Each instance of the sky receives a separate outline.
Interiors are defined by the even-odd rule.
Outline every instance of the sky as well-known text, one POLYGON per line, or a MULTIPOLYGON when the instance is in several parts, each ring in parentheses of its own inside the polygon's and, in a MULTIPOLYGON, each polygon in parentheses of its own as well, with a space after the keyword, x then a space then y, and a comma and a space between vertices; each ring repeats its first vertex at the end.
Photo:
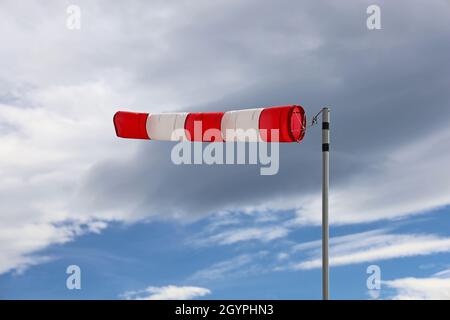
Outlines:
POLYGON ((324 105, 331 107, 330 199, 330 295, 336 299, 450 299, 450 169, 450 152, 445 147, 450 143, 450 41, 449 0, 416 1, 204 1, 45 1, 0 1, 0 35, 4 43, 0 50, 0 299, 321 299, 321 166, 320 127, 310 127, 300 144, 280 144, 279 173, 263 177, 256 165, 175 165, 170 157, 174 143, 118 139, 111 119, 117 110, 148 112, 224 111, 266 106, 302 104, 310 120, 324 105), (73 264, 81 269, 81 289, 68 290, 66 269, 73 264), (381 29, 369 30, 367 8, 374 4, 380 7, 381 29), (371 265, 380 270, 380 289, 368 286, 371 265), (80 29, 68 26, 72 4, 80 10, 80 29))

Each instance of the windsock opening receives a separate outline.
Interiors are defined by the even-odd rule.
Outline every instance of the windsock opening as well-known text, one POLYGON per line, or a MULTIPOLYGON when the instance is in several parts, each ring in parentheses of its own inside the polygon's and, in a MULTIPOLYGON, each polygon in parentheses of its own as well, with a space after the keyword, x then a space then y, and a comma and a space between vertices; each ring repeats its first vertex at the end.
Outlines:
POLYGON ((262 110, 259 120, 259 127, 262 140, 268 142, 298 142, 302 140, 305 134, 306 122, 306 118, 304 110, 301 106, 283 106, 267 108, 262 110), (275 136, 276 133, 279 137, 275 136), (271 130, 277 130, 275 132, 271 130))

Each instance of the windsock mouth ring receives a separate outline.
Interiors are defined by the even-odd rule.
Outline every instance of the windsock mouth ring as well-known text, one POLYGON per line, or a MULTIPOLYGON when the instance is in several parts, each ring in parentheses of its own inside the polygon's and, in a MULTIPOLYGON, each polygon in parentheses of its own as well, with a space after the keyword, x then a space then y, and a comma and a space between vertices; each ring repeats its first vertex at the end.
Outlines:
POLYGON ((306 118, 304 110, 301 106, 293 106, 289 111, 288 120, 289 118, 288 125, 288 132, 293 142, 300 142, 303 138, 305 134, 306 124, 306 118))
POLYGON ((289 106, 281 106, 277 107, 263 108, 259 121, 259 128, 262 136, 262 140, 268 142, 285 142, 289 143, 296 142, 300 142, 303 138, 305 134, 305 126, 306 122, 304 109, 298 105, 291 105, 289 106), (276 129, 279 132, 271 132, 276 129))

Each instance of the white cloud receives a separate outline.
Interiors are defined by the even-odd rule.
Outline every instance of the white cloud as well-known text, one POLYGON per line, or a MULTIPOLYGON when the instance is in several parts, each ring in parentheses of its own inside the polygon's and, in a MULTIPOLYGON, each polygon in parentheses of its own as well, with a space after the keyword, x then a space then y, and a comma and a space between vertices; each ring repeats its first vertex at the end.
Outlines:
POLYGON ((170 285, 166 286, 160 287, 155 287, 151 286, 143 290, 139 291, 132 291, 126 292, 120 296, 125 299, 142 300, 188 300, 207 295, 211 294, 210 290, 206 288, 191 286, 181 286, 170 285))
POLYGON ((285 260, 289 258, 291 256, 287 253, 285 252, 281 252, 277 255, 277 259, 280 260, 285 260))
POLYGON ((421 278, 409 277, 386 281, 383 281, 382 284, 388 287, 396 290, 396 294, 391 298, 399 300, 425 300, 429 299, 436 300, 450 300, 450 279, 448 276, 450 270, 445 270, 427 278, 421 278))
POLYGON ((225 279, 229 279, 233 277, 240 277, 246 275, 257 273, 264 272, 265 268, 261 267, 258 263, 258 259, 260 259, 267 256, 268 252, 264 251, 259 252, 254 254, 243 254, 224 261, 219 262, 212 265, 204 269, 198 271, 188 278, 193 281, 207 281, 225 279))
POLYGON ((0 234, 0 250, 1 254, 0 265, 0 273, 7 272, 15 268, 17 273, 21 273, 29 267, 37 264, 49 261, 52 257, 40 255, 39 251, 44 249, 51 244, 63 244, 74 239, 76 237, 91 232, 100 232, 107 225, 100 221, 96 221, 84 223, 73 221, 72 222, 58 226, 51 224, 39 224, 25 223, 15 227, 8 225, 8 228, 3 228, 0 234))
MULTIPOLYGON (((450 238, 426 234, 390 234, 383 230, 375 230, 377 231, 365 232, 339 237, 331 238, 330 243, 330 266, 339 266, 369 262, 391 259, 423 255, 428 255, 437 253, 450 252, 450 238)), ((320 247, 320 242, 314 241, 297 246, 294 251, 306 251, 307 258, 302 262, 290 265, 290 268, 301 270, 317 268, 321 268, 320 247)))
POLYGON ((259 227, 239 228, 231 229, 218 233, 200 241, 199 243, 204 244, 217 244, 226 245, 233 244, 238 242, 254 240, 265 242, 267 242, 287 236, 290 230, 287 228, 279 226, 269 226, 267 227, 259 227))
POLYGON ((101 212, 89 213, 76 210, 74 200, 82 173, 100 158, 106 157, 121 157, 120 152, 114 151, 113 142, 103 132, 111 131, 110 124, 101 119, 110 119, 115 98, 109 87, 100 81, 76 86, 55 86, 28 92, 30 98, 35 104, 28 107, 19 107, 0 103, 0 133, 3 126, 5 131, 0 136, 0 182, 0 274, 19 267, 22 271, 25 267, 49 260, 39 255, 39 251, 53 244, 61 244, 72 240, 77 236, 90 232, 98 233, 107 226, 106 222, 113 219, 124 219, 121 215, 101 212))
MULTIPOLYGON (((443 170, 450 161, 450 149, 440 149, 439 146, 448 144, 450 140, 450 130, 444 129, 423 137, 416 137, 412 140, 398 147, 387 155, 380 157, 380 162, 375 166, 368 166, 364 171, 350 177, 347 183, 336 188, 331 188, 330 197, 330 223, 337 224, 361 223, 386 219, 387 220, 397 219, 411 215, 423 213, 434 209, 438 209, 450 203, 450 170, 443 170), (438 155, 434 152, 439 149, 438 155)), ((304 206, 298 210, 297 224, 320 224, 321 197, 304 198, 304 206)))
POLYGON ((450 278, 450 269, 446 269, 448 270, 444 270, 436 273, 435 276, 441 278, 450 278))

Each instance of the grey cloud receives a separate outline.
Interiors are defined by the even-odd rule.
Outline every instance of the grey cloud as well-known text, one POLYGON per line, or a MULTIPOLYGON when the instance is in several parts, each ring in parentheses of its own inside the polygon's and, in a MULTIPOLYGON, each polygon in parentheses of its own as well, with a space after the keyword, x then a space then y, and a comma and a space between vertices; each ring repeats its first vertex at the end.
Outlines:
MULTIPOLYGON (((291 103, 299 103, 305 106, 310 117, 324 105, 332 105, 332 181, 334 189, 355 181, 361 173, 377 175, 380 164, 388 160, 390 153, 399 147, 430 134, 447 123, 450 114, 448 87, 450 72, 448 67, 450 23, 442 10, 446 3, 436 2, 418 12, 419 2, 408 2, 407 6, 399 2, 382 4, 383 30, 369 32, 365 27, 365 9, 369 3, 343 3, 332 5, 321 2, 266 4, 247 3, 220 4, 221 10, 187 10, 194 15, 184 18, 183 29, 175 28, 165 40, 172 54, 161 58, 157 66, 145 65, 139 73, 146 83, 173 83, 174 88, 188 81, 187 86, 212 87, 205 95, 219 97, 200 104, 186 104, 185 110, 220 110, 291 103), (239 79, 219 88, 214 86, 229 74, 236 74, 239 79)), ((107 161, 94 167, 83 181, 81 194, 86 210, 126 208, 136 216, 181 216, 187 219, 222 210, 237 210, 265 203, 272 199, 301 199, 320 190, 320 171, 319 128, 309 129, 306 140, 301 145, 282 145, 280 171, 275 177, 259 176, 257 169, 246 166, 174 166, 170 160, 171 144, 154 142, 139 143, 139 150, 126 162, 107 161)))

